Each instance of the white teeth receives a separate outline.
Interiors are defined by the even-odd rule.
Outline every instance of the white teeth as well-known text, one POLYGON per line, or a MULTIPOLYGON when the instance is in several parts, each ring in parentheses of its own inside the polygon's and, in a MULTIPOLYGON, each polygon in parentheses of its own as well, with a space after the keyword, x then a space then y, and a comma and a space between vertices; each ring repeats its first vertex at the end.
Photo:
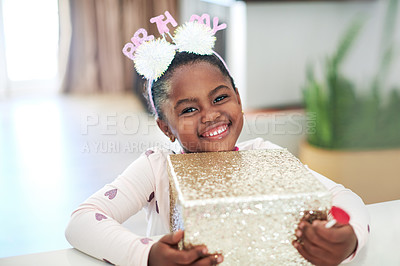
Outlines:
POLYGON ((226 131, 227 127, 227 125, 224 126, 224 127, 217 130, 213 132, 207 133, 205 135, 206 137, 210 137, 221 134, 222 133, 226 131))

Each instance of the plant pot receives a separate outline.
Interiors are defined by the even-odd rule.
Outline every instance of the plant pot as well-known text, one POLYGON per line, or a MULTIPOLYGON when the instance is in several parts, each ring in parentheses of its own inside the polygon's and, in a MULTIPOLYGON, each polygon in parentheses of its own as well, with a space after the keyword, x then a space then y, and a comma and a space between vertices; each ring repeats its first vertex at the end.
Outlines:
POLYGON ((328 150, 311 146, 308 142, 304 141, 300 144, 299 155, 300 160, 305 164, 309 166, 309 168, 350 189, 360 196, 366 204, 374 203, 391 200, 400 199, 400 149, 376 150, 357 151, 337 150, 328 150))

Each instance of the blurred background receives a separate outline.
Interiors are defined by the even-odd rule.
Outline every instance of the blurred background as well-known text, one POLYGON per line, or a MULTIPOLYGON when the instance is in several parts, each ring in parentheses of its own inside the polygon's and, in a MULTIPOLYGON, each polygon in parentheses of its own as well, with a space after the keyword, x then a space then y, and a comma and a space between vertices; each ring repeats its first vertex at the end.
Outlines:
MULTIPOLYGON (((0 0, 0 257, 5 257, 70 247, 64 237, 64 231, 72 211, 90 195, 114 179, 147 148, 157 146, 180 149, 161 134, 148 110, 142 94, 143 80, 134 72, 133 62, 122 54, 121 49, 141 27, 158 37, 157 28, 149 19, 169 11, 179 24, 189 19, 192 14, 208 13, 228 25, 227 30, 218 32, 215 50, 226 60, 242 98, 246 120, 240 140, 262 137, 288 149, 312 168, 354 190, 367 204, 400 198, 400 120, 400 61, 399 57, 400 31, 398 0, 344 1, 280 1, 182 0, 0 0), (359 142, 373 135, 377 137, 369 142, 359 142)), ((141 212, 125 224, 137 234, 144 234, 146 223, 141 212)))

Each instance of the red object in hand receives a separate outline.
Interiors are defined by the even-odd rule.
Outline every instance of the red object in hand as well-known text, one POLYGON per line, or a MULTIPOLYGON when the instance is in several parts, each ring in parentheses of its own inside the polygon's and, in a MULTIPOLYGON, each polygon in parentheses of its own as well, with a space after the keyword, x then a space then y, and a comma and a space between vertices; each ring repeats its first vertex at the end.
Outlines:
POLYGON ((349 214, 342 209, 338 207, 334 206, 333 205, 329 213, 333 216, 333 220, 329 221, 325 226, 326 228, 330 228, 331 227, 335 224, 338 223, 344 225, 348 224, 350 220, 350 218, 349 214))
POLYGON ((350 220, 350 218, 349 214, 342 209, 338 207, 334 206, 333 205, 330 211, 330 212, 335 220, 340 224, 348 224, 350 220))

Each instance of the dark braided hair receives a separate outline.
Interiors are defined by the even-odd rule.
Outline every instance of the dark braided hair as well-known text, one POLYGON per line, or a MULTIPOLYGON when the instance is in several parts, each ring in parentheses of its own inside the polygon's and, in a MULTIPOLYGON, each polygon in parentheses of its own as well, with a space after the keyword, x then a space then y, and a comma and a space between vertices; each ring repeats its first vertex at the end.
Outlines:
MULTIPOLYGON (((167 100, 169 96, 169 92, 170 86, 169 82, 175 71, 178 67, 190 64, 201 62, 207 62, 217 67, 221 72, 224 76, 229 78, 234 89, 236 92, 236 89, 233 78, 232 78, 222 62, 218 57, 213 54, 209 55, 200 55, 192 53, 182 52, 177 52, 174 58, 166 72, 156 81, 152 83, 151 93, 158 117, 161 119, 164 119, 164 115, 162 111, 161 107, 167 100)), ((143 94, 148 98, 148 92, 143 94)))

